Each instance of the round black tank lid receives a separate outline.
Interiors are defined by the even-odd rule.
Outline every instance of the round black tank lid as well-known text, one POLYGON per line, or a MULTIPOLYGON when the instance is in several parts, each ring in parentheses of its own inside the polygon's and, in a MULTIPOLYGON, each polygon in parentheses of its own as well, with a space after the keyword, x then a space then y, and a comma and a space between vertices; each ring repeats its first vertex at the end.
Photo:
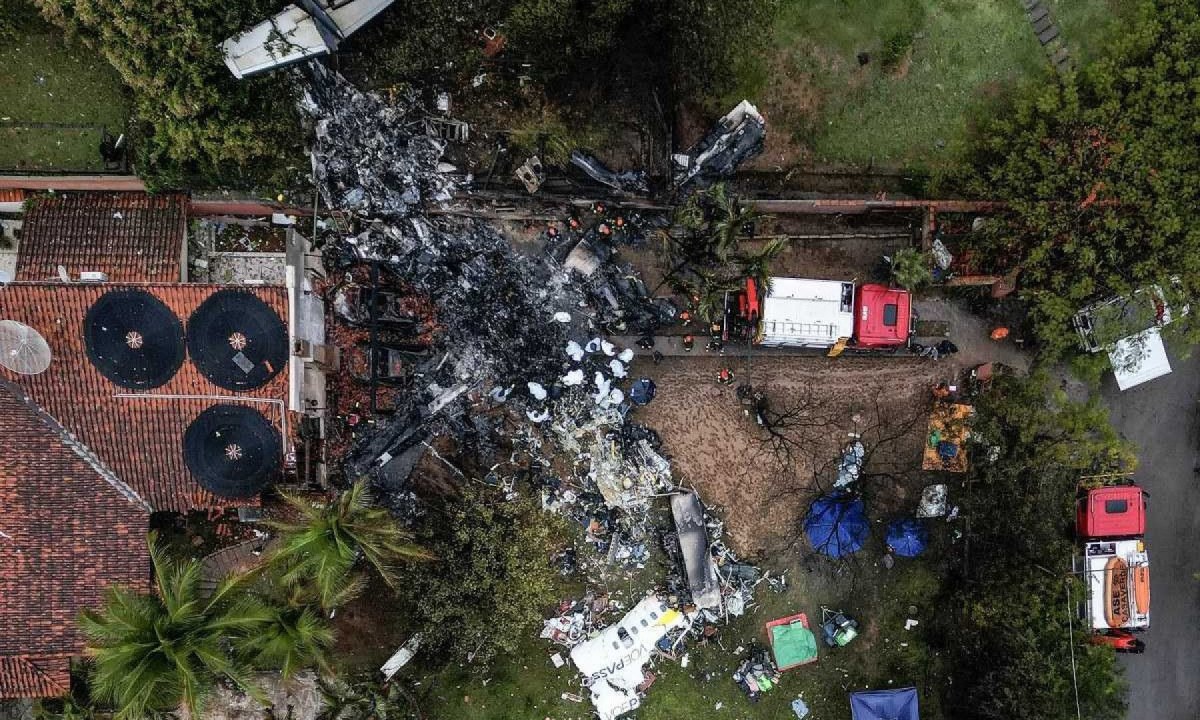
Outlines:
POLYGON ((134 288, 106 291, 89 309, 82 324, 87 355, 92 363, 103 376, 119 386, 134 389, 148 389, 158 387, 168 382, 182 365, 185 355, 184 331, 181 321, 160 299, 145 291, 134 288))
POLYGON ((187 347, 193 361, 204 376, 220 387, 235 391, 247 391, 263 386, 282 370, 288 358, 288 339, 286 327, 278 314, 256 295, 246 291, 227 289, 210 295, 190 316, 187 329, 187 347))
POLYGON ((281 437, 275 426, 257 410, 244 406, 228 404, 216 404, 203 411, 188 427, 184 436, 184 454, 186 465, 199 484, 216 495, 227 498, 249 498, 261 492, 272 480, 280 469, 282 452, 281 437))

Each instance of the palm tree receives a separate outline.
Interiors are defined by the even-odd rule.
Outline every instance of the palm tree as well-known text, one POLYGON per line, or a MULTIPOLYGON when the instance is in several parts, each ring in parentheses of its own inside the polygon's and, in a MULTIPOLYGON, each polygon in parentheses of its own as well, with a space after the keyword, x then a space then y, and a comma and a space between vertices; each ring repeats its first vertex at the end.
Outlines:
POLYGON ((122 587, 109 588, 104 608, 82 612, 80 622, 88 640, 88 653, 94 661, 91 677, 92 696, 116 708, 115 720, 139 720, 183 706, 195 718, 215 681, 226 679, 231 681, 255 698, 262 694, 248 682, 248 668, 233 649, 239 641, 261 629, 273 616, 260 600, 242 591, 241 578, 229 578, 219 584, 209 599, 203 599, 199 591, 200 565, 196 560, 178 561, 168 558, 157 545, 155 533, 150 533, 149 542, 157 595, 143 595, 122 587))
POLYGON ((269 565, 279 572, 278 578, 285 587, 310 592, 322 608, 330 609, 345 603, 363 590, 367 579, 354 569, 361 559, 377 571, 384 581, 394 588, 397 582, 396 562, 431 559, 431 555, 412 542, 411 534, 402 529, 386 509, 374 505, 365 480, 359 480, 332 503, 315 503, 299 496, 284 495, 285 500, 300 517, 296 522, 277 521, 270 523, 280 534, 270 554, 269 565))
POLYGON ((258 632, 239 643, 238 650, 253 667, 279 670, 284 678, 289 678, 297 671, 306 667, 314 666, 323 673, 331 673, 328 658, 328 652, 334 641, 333 632, 325 620, 311 608, 301 602, 299 597, 294 596, 290 599, 274 603, 269 606, 271 617, 258 632))

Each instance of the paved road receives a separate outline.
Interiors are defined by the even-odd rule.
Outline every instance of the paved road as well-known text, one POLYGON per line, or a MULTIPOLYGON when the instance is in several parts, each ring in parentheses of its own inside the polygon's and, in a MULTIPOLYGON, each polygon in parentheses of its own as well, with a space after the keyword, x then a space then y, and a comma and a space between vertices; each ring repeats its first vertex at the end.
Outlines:
POLYGON ((1147 544, 1151 559, 1152 615, 1151 628, 1144 636, 1147 646, 1145 655, 1121 657, 1130 686, 1129 720, 1196 720, 1200 715, 1200 582, 1192 574, 1200 571, 1200 477, 1192 472, 1200 457, 1200 437, 1197 414, 1200 395, 1200 352, 1185 361, 1172 357, 1172 374, 1121 394, 1109 375, 1101 393, 1111 410, 1114 426, 1139 448, 1139 481, 1149 494, 1147 544))

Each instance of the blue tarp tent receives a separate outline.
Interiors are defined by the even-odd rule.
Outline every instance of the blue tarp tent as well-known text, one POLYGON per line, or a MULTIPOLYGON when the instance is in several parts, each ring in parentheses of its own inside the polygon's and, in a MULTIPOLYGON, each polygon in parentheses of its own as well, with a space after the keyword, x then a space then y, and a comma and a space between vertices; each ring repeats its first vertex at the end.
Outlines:
POLYGON ((913 687, 899 689, 863 691, 852 693, 850 697, 852 720, 919 720, 917 691, 913 687))
POLYGON ((640 378, 632 383, 630 390, 629 396, 633 403, 640 406, 645 406, 655 397, 656 391, 656 386, 654 382, 647 378, 640 378))
POLYGON ((809 509, 804 522, 805 533, 816 551, 837 558, 854 553, 861 549, 869 534, 869 525, 862 500, 852 498, 844 494, 838 493, 818 498, 809 509))
POLYGON ((920 554, 925 550, 928 539, 928 534, 924 525, 918 520, 910 518, 895 521, 889 526, 886 537, 886 544, 898 555, 904 557, 914 557, 920 554))

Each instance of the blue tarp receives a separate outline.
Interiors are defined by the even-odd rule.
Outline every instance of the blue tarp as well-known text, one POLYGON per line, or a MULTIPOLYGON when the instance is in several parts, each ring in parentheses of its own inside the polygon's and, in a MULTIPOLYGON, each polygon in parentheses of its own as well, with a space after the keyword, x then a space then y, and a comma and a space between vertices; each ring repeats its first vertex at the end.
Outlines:
POLYGON ((641 406, 647 405, 655 397, 656 391, 656 387, 654 382, 647 378, 642 378, 633 382, 630 389, 630 398, 634 404, 641 406))
POLYGON ((895 521, 889 526, 886 537, 886 544, 898 555, 904 557, 914 557, 922 553, 926 548, 928 536, 925 526, 918 520, 910 518, 895 521))
POLYGON ((850 697, 852 720, 919 720, 917 692, 914 687, 900 689, 863 691, 852 693, 850 697))
POLYGON ((862 500, 852 498, 842 493, 822 497, 815 501, 809 509, 804 522, 804 529, 814 549, 833 558, 837 558, 854 553, 861 549, 869 534, 869 525, 862 500))

